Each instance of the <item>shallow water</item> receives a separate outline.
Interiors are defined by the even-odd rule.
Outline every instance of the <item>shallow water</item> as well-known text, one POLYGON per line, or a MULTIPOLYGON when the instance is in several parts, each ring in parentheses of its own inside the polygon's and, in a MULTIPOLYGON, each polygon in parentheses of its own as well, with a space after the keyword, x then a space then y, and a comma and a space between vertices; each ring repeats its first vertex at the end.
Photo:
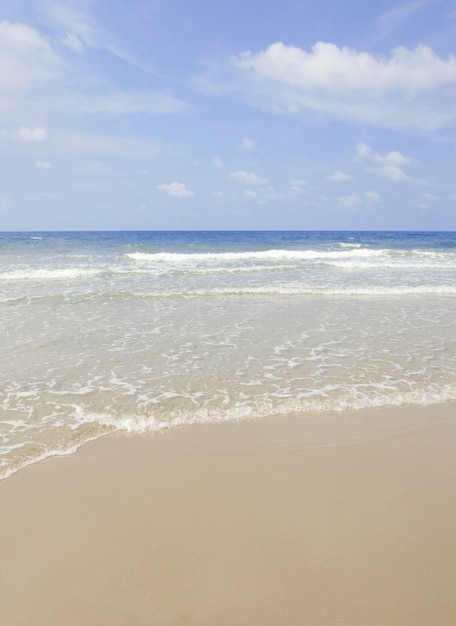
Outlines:
POLYGON ((456 399, 456 233, 272 233, 0 233, 0 430, 1 478, 46 456, 71 452, 84 442, 114 430, 138 431, 159 430, 177 425, 298 414, 302 416, 365 408, 440 403, 456 399))

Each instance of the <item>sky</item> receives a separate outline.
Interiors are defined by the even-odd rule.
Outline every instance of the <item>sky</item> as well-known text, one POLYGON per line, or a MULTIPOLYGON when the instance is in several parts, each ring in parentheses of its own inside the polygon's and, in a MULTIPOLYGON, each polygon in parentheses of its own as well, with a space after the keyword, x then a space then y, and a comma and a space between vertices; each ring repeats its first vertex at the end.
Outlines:
POLYGON ((456 0, 376 0, 231 0, 225 3, 201 0, 2 0, 0 8, 0 230, 456 230, 456 0))

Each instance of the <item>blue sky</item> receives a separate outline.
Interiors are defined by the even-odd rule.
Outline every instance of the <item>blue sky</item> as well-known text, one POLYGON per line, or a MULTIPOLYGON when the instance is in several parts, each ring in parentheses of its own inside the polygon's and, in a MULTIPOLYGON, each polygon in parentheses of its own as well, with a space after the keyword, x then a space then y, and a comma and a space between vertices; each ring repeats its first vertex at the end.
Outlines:
POLYGON ((352 0, 232 0, 227 3, 185 0, 1 0, 0 19, 0 230, 149 229, 372 229, 456 230, 456 0, 407 0, 403 2, 352 0))

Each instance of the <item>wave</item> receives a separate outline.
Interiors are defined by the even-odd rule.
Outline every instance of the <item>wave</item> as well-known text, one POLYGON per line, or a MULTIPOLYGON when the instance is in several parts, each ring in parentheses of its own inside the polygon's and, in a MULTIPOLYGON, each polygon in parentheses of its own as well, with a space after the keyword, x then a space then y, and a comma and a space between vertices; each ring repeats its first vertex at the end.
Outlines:
POLYGON ((403 259, 390 259, 382 260, 380 264, 368 261, 352 260, 326 261, 325 265, 341 269, 354 270, 386 269, 401 270, 456 270, 456 258, 443 262, 434 262, 430 260, 422 259, 413 260, 403 259))
POLYGON ((150 262, 187 263, 191 261, 245 261, 268 260, 272 261, 279 260, 297 261, 304 260, 313 260, 345 258, 346 256, 375 257, 381 256, 385 253, 380 250, 356 249, 358 250, 344 251, 288 250, 275 249, 266 251, 230 252, 208 253, 145 253, 141 252, 129 253, 126 256, 133 261, 150 262))
POLYGON ((62 294, 23 296, 0 299, 0 305, 7 306, 21 306, 32 305, 37 302, 59 305, 63 303, 70 304, 86 302, 112 302, 120 299, 124 300, 133 299, 145 300, 150 299, 181 299, 212 297, 294 296, 330 298, 402 297, 425 296, 429 295, 438 296, 456 296, 456 285, 431 285, 371 286, 360 287, 350 286, 341 287, 329 286, 308 286, 288 283, 290 284, 271 284, 255 286, 231 287, 212 287, 197 289, 176 290, 170 289, 154 289, 139 291, 121 289, 115 292, 103 293, 91 292, 80 294, 62 294))
POLYGON ((234 298, 287 296, 291 297, 318 298, 405 298, 429 296, 451 297, 456 295, 456 285, 431 285, 371 286, 359 287, 353 286, 338 287, 334 286, 305 286, 298 284, 269 284, 257 286, 197 288, 184 290, 170 289, 131 290, 123 289, 108 292, 98 293, 94 291, 78 294, 62 294, 36 295, 0 298, 0 305, 6 307, 32 306, 37 303, 44 304, 51 306, 69 305, 88 302, 97 303, 112 303, 119 300, 143 300, 154 299, 158 300, 177 299, 233 297, 234 298))
POLYGON ((151 253, 137 252, 125 254, 128 259, 135 262, 151 264, 165 264, 189 266, 193 263, 218 262, 250 262, 267 261, 274 263, 279 261, 296 262, 317 262, 335 266, 355 268, 373 268, 382 267, 408 269, 430 268, 437 269, 456 269, 456 255, 452 253, 426 250, 415 250, 401 251, 389 249, 371 249, 351 246, 347 249, 339 250, 284 250, 278 249, 263 251, 204 253, 151 253))
POLYGON ((269 284, 262 286, 228 287, 186 290, 185 292, 177 291, 156 291, 131 293, 132 296, 143 297, 178 297, 223 296, 274 295, 293 295, 328 297, 370 297, 440 295, 445 296, 456 295, 456 285, 443 285, 393 286, 378 286, 356 287, 352 286, 340 287, 334 287, 330 286, 324 287, 311 286, 307 287, 299 284, 273 285, 269 284))
POLYGON ((102 270, 87 268, 66 268, 64 269, 23 269, 0 273, 0 280, 3 281, 52 280, 59 280, 80 278, 87 277, 92 277, 100 274, 102 270))
POLYGON ((429 270, 456 271, 456 254, 426 250, 401 251, 386 249, 351 248, 340 250, 276 250, 237 252, 179 253, 154 253, 134 252, 98 265, 81 265, 62 267, 42 267, 32 266, 0 271, 0 282, 50 281, 75 280, 100 276, 153 275, 158 276, 171 273, 188 272, 195 274, 225 274, 302 270, 306 264, 351 271, 378 270, 429 270))
POLYGON ((275 405, 267 400, 258 401, 254 405, 239 403, 227 410, 200 408, 191 412, 175 410, 167 419, 160 419, 153 415, 130 415, 118 416, 105 413, 79 413, 79 425, 96 424, 111 431, 123 431, 141 434, 148 432, 157 432, 183 426, 198 424, 248 420, 268 417, 290 415, 319 415, 332 412, 337 413, 375 408, 396 407, 409 405, 422 406, 445 403, 456 400, 456 386, 446 385, 439 389, 399 391, 381 394, 376 392, 375 397, 368 393, 363 394, 353 388, 344 393, 339 397, 329 400, 323 390, 320 398, 314 398, 312 393, 307 397, 291 399, 275 405))
POLYGON ((249 273, 273 272, 297 269, 295 265, 282 263, 271 265, 242 265, 220 266, 213 265, 208 267, 195 266, 191 267, 180 265, 174 265, 171 267, 149 267, 117 268, 111 270, 111 273, 119 275, 146 275, 159 276, 183 273, 190 273, 198 275, 249 273))
POLYGON ((358 287, 352 286, 339 287, 333 286, 305 286, 298 283, 279 284, 273 284, 245 286, 211 287, 180 290, 166 289, 161 290, 155 289, 140 291, 120 290, 116 293, 102 294, 92 293, 61 297, 66 301, 99 300, 108 300, 136 298, 140 299, 181 298, 185 299, 202 297, 275 296, 338 297, 393 297, 430 295, 439 296, 456 296, 456 285, 429 285, 373 286, 358 287))

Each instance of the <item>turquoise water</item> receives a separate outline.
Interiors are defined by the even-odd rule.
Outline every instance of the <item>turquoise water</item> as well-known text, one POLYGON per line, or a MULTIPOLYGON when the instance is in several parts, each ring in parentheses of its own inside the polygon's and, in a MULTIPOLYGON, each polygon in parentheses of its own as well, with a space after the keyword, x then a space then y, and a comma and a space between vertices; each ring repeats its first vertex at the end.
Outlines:
POLYGON ((69 453, 85 442, 111 431, 144 432, 200 423, 296 414, 305 416, 375 407, 433 404, 456 400, 456 233, 311 232, 90 232, 86 233, 0 233, 0 474, 2 478, 48 455, 69 453))

